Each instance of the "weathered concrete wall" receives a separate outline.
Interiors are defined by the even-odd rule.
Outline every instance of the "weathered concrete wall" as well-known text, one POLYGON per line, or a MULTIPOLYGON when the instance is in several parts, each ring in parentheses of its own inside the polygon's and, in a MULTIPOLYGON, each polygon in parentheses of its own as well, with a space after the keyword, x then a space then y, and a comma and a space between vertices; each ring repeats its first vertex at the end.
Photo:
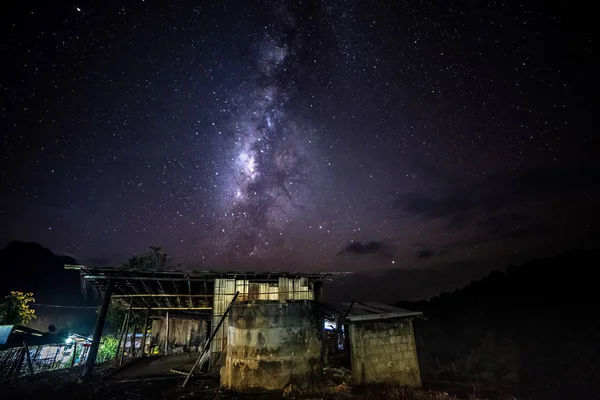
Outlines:
POLYGON ((394 320, 381 320, 374 322, 353 323, 349 327, 352 370, 352 375, 354 383, 359 385, 377 383, 393 383, 403 385, 420 386, 421 382, 412 323, 410 319, 394 320))
POLYGON ((230 311, 227 341, 227 352, 225 364, 221 369, 221 385, 228 389, 241 391, 264 390, 281 390, 292 384, 304 390, 315 389, 319 384, 322 372, 321 358, 322 342, 321 322, 316 303, 312 301, 292 301, 288 302, 272 301, 258 301, 250 303, 235 304, 230 311))

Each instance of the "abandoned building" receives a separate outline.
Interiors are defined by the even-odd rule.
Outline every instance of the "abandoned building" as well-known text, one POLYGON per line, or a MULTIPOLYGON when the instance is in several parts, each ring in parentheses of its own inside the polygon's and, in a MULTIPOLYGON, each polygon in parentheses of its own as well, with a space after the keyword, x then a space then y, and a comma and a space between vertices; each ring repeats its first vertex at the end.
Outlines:
POLYGON ((233 390, 281 390, 292 384, 304 390, 318 389, 327 357, 328 325, 334 324, 335 340, 341 350, 349 354, 353 381, 358 384, 393 382, 404 385, 421 385, 411 320, 420 314, 377 303, 358 303, 336 306, 320 303, 323 281, 341 273, 235 272, 193 271, 154 271, 76 266, 64 266, 80 272, 84 287, 94 287, 103 297, 83 379, 91 377, 94 361, 110 301, 114 299, 130 313, 134 310, 145 313, 146 323, 137 328, 130 326, 126 316, 120 334, 125 345, 119 350, 121 361, 126 353, 135 356, 184 352, 200 352, 196 366, 220 373, 222 387, 233 390), (152 319, 151 332, 140 329, 152 319), (132 345, 127 343, 128 333, 137 338, 132 345))

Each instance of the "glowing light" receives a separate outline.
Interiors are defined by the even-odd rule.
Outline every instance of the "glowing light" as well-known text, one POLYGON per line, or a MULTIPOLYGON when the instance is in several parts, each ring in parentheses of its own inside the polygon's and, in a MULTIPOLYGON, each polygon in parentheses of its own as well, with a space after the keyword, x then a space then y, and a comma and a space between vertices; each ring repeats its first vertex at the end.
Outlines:
POLYGON ((70 344, 73 343, 74 340, 70 337, 68 337, 65 341, 66 344, 70 344))

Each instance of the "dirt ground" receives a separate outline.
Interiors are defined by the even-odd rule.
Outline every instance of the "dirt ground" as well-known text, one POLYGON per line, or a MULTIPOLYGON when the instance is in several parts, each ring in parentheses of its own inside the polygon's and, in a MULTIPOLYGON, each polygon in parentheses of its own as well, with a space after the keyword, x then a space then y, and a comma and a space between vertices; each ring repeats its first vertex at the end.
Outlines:
POLYGON ((204 399, 208 400, 219 399, 321 399, 325 400, 360 399, 368 400, 385 399, 412 400, 488 399, 509 400, 507 396, 477 396, 467 388, 449 388, 453 390, 412 389, 386 386, 362 388, 352 388, 349 384, 349 371, 341 369, 325 369, 323 380, 323 388, 316 393, 303 393, 292 387, 287 389, 282 393, 239 393, 224 391, 219 388, 219 380, 217 375, 199 372, 193 376, 186 387, 182 389, 182 384, 185 377, 181 372, 189 370, 195 360, 186 354, 174 356, 162 357, 150 357, 132 361, 120 367, 112 362, 97 366, 91 383, 78 383, 83 368, 47 372, 31 376, 22 377, 15 381, 0 383, 0 399, 5 400, 51 399, 106 400, 142 399, 147 400, 204 399))

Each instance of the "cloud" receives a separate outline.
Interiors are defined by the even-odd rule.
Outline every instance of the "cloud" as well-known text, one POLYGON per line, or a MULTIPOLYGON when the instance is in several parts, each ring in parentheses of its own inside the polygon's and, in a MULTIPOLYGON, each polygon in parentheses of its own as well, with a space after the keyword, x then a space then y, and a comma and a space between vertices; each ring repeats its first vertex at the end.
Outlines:
POLYGON ((398 219, 405 219, 405 225, 415 223, 415 218, 421 223, 433 223, 436 230, 442 229, 446 236, 442 238, 438 237, 435 246, 418 246, 414 256, 418 259, 427 259, 441 255, 443 251, 453 252, 463 248, 480 247, 484 245, 494 246, 498 249, 506 249, 519 243, 519 249, 534 247, 543 242, 565 243, 564 232, 582 232, 575 236, 585 238, 590 227, 582 227, 578 221, 591 220, 597 213, 594 206, 600 196, 600 168, 593 166, 582 166, 570 168, 547 168, 497 173, 451 185, 438 185, 436 190, 430 189, 401 194, 394 199, 392 205, 398 214, 398 219))
POLYGON ((378 241, 370 241, 365 243, 357 242, 352 242, 350 243, 337 253, 337 255, 355 255, 359 256, 364 255, 377 254, 381 256, 386 258, 393 257, 393 253, 391 247, 382 242, 378 241))
POLYGON ((502 216, 490 214, 502 211, 539 199, 552 198, 559 194, 567 194, 572 196, 576 194, 600 194, 600 185, 596 177, 600 175, 600 169, 593 167, 589 168, 581 167, 577 168, 558 169, 554 168, 538 169, 489 175, 482 179, 460 185, 456 185, 458 189, 436 193, 427 191, 408 193, 397 196, 393 203, 393 207, 408 216, 412 215, 427 219, 447 219, 447 227, 457 227, 462 225, 474 212, 489 215, 485 224, 489 224, 492 230, 507 223, 506 219, 512 220, 523 217, 511 211, 502 216))
POLYGON ((425 259, 433 257, 436 253, 434 249, 423 249, 416 252, 416 257, 420 259, 425 259))

